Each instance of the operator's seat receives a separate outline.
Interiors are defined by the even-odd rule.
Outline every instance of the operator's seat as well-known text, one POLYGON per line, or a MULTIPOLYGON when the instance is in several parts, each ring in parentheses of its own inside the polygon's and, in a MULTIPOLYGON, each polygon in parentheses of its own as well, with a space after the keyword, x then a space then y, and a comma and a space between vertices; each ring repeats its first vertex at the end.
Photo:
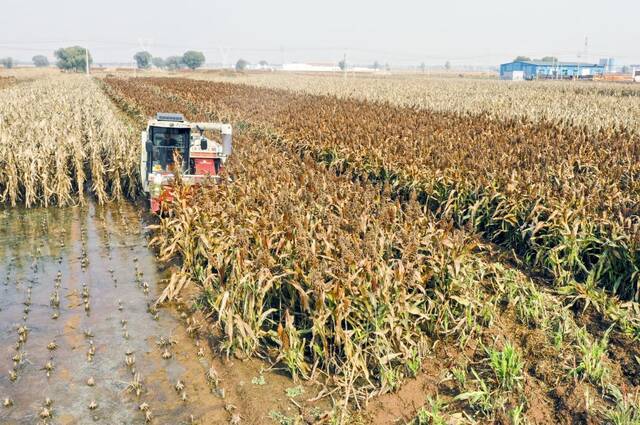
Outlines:
POLYGON ((168 139, 162 135, 157 135, 154 139, 154 156, 160 164, 163 171, 169 170, 166 168, 174 163, 174 151, 177 147, 178 143, 177 139, 172 137, 168 139))

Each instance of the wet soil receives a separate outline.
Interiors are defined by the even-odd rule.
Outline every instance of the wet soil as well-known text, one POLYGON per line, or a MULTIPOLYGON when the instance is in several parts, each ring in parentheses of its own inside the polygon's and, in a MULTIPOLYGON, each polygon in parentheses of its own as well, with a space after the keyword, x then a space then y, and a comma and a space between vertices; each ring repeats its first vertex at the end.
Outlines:
POLYGON ((210 348, 205 324, 201 340, 188 333, 191 317, 174 306, 154 309, 153 304, 160 292, 166 274, 147 245, 144 218, 135 205, 123 203, 104 208, 89 203, 85 206, 28 210, 16 209, 0 211, 0 402, 0 424, 141 424, 147 422, 165 424, 273 423, 271 417, 297 417, 313 409, 321 411, 328 405, 305 403, 316 394, 309 385, 303 387, 304 394, 290 398, 285 390, 300 385, 277 371, 264 371, 270 365, 258 360, 223 359, 210 348))

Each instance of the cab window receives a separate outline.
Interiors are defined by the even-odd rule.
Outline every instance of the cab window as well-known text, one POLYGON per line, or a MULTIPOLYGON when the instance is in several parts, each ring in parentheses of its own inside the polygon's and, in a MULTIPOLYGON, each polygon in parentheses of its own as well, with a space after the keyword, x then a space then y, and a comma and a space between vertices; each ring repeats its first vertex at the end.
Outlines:
POLYGON ((177 151, 186 161, 188 153, 187 151, 189 140, 189 129, 169 128, 156 127, 152 129, 151 140, 153 145, 153 149, 151 161, 151 170, 155 172, 168 172, 172 171, 174 160, 174 152, 177 151))

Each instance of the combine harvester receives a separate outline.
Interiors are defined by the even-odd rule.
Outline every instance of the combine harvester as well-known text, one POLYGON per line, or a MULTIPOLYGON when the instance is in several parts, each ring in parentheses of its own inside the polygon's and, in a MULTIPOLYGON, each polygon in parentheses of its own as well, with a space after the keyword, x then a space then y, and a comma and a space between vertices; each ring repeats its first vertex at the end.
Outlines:
POLYGON ((149 120, 146 131, 142 132, 141 139, 142 143, 140 169, 140 173, 144 192, 149 196, 151 212, 157 213, 161 210, 161 203, 172 199, 172 190, 176 165, 175 158, 181 158, 182 167, 181 172, 183 182, 187 185, 201 184, 208 181, 220 182, 220 173, 225 163, 232 151, 232 126, 224 123, 192 123, 185 120, 183 114, 167 113, 157 113, 156 118, 149 120), (214 131, 220 133, 220 141, 211 140, 204 136, 204 131, 214 131))

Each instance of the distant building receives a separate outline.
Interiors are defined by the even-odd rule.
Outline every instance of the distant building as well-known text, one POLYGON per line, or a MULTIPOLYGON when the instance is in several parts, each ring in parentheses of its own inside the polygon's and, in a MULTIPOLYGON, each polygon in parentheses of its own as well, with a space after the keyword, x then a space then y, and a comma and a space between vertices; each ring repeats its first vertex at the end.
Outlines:
POLYGON ((614 72, 615 61, 614 58, 610 57, 608 58, 601 58, 599 61, 599 65, 605 67, 605 71, 608 73, 614 72))
POLYGON ((591 63, 544 61, 531 60, 533 61, 516 61, 500 65, 500 75, 501 79, 514 79, 514 77, 521 78, 528 80, 539 79, 555 79, 592 78, 595 76, 600 76, 604 74, 605 66, 591 63))
POLYGON ((258 64, 251 64, 247 65, 247 69, 251 70, 268 71, 273 71, 277 68, 273 65, 265 64, 256 63, 258 64))
MULTIPOLYGON (((282 71, 301 72, 343 72, 341 68, 337 65, 329 63, 286 63, 282 65, 282 71)), ((350 66, 345 70, 350 73, 369 73, 382 72, 382 70, 368 67, 356 66, 350 66)))
POLYGON ((525 77, 524 76, 524 71, 522 70, 514 70, 510 71, 505 71, 503 74, 501 71, 501 79, 507 80, 518 81, 524 81, 525 77))
POLYGON ((297 63, 286 63, 282 65, 282 71, 303 72, 338 72, 342 70, 336 65, 330 64, 319 64, 297 63))

